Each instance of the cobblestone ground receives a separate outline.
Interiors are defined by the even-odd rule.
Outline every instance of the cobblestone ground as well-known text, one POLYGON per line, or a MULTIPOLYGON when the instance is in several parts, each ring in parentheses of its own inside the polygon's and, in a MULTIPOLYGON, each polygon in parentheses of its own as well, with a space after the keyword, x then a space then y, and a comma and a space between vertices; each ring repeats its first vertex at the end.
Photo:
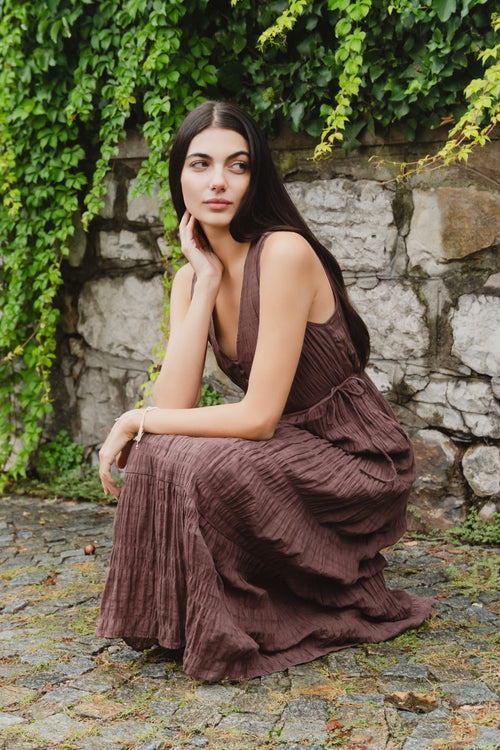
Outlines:
POLYGON ((0 750, 52 750, 59 748, 90 750, 133 748, 142 750, 207 748, 211 750, 250 750, 258 748, 285 750, 336 748, 343 750, 491 749, 500 747, 498 700, 498 629, 500 600, 495 588, 495 550, 458 547, 439 541, 406 539, 388 552, 390 585, 438 598, 437 617, 417 631, 411 631, 388 643, 355 647, 277 674, 241 683, 204 684, 186 676, 176 655, 155 649, 141 655, 120 642, 95 637, 94 633, 111 542, 112 508, 92 504, 5 497, 0 500, 0 750), (95 554, 84 555, 84 546, 94 544, 95 554))

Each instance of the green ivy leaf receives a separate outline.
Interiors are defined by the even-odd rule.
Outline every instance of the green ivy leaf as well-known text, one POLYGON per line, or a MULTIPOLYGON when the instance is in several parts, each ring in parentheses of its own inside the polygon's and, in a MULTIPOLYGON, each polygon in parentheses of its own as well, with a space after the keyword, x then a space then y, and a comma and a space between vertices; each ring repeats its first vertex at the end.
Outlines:
POLYGON ((457 6, 457 0, 434 0, 434 4, 439 18, 443 23, 447 22, 452 14, 456 12, 457 6))

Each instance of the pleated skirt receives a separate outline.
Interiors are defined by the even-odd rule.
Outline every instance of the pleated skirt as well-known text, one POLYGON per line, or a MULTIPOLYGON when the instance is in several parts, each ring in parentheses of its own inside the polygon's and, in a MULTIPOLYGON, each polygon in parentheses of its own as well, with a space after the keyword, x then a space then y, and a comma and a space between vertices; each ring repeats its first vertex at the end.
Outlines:
POLYGON ((355 644, 384 641, 422 623, 432 612, 433 600, 386 588, 383 572, 386 562, 380 550, 396 542, 404 533, 406 505, 412 478, 400 470, 391 482, 382 481, 366 472, 366 457, 352 455, 324 439, 283 421, 270 441, 159 435, 145 435, 136 449, 132 449, 114 523, 112 555, 101 608, 98 636, 121 637, 138 649, 158 644, 171 649, 184 648, 183 665, 186 674, 205 680, 247 679, 281 670, 355 644))

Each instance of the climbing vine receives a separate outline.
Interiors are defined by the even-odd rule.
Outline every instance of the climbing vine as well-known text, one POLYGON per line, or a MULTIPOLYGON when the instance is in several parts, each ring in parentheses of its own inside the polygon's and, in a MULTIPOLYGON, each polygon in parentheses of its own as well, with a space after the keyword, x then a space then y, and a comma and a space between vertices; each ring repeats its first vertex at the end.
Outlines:
MULTIPOLYGON (((400 170, 397 179, 402 180, 425 169, 434 170, 457 161, 466 162, 474 148, 485 145, 490 139, 491 134, 500 121, 500 43, 495 46, 481 50, 477 58, 484 63, 491 61, 486 67, 481 77, 473 79, 465 89, 464 96, 467 103, 467 109, 449 131, 446 142, 437 152, 410 163, 394 163, 400 170)), ((495 32, 500 32, 500 14, 492 14, 492 24, 495 32)))
MULTIPOLYGON (((450 133, 446 144, 439 152, 411 165, 410 171, 417 171, 427 166, 446 165, 455 160, 465 160, 476 145, 484 145, 499 119, 500 103, 500 46, 497 42, 500 25, 498 13, 491 13, 493 5, 485 0, 392 0, 382 4, 388 14, 381 25, 377 4, 369 0, 327 0, 328 9, 340 15, 334 26, 336 45, 334 60, 338 70, 336 81, 338 89, 331 101, 320 106, 322 121, 321 139, 315 150, 315 157, 326 156, 339 141, 349 148, 359 144, 355 137, 366 127, 373 133, 376 125, 388 126, 397 122, 407 138, 412 139, 419 124, 431 128, 455 121, 455 112, 445 112, 446 105, 457 111, 467 104, 450 133), (476 39, 465 32, 461 22, 475 6, 485 6, 480 10, 489 10, 492 26, 476 39), (456 74, 465 67, 472 52, 477 64, 490 62, 481 76, 470 81, 456 74), (416 103, 427 115, 420 123, 411 113, 416 103), (385 115, 378 107, 382 102, 387 108, 385 115), (459 88, 459 80, 465 81, 463 91, 459 88)), ((295 28, 297 21, 317 4, 312 0, 290 0, 288 6, 258 39, 260 50, 268 45, 285 44, 288 34, 295 28)), ((479 13, 480 25, 486 21, 483 13, 479 13)))
MULTIPOLYGON (((49 376, 56 350, 56 329, 59 316, 57 293, 61 283, 61 266, 74 232, 74 220, 81 211, 84 228, 100 210, 105 192, 104 180, 139 96, 150 157, 140 172, 137 189, 149 192, 159 179, 163 201, 167 201, 165 149, 187 110, 203 99, 203 89, 216 83, 215 68, 209 61, 214 42, 192 31, 189 49, 181 49, 180 20, 186 11, 182 0, 143 2, 139 0, 49 0, 45 3, 4 1, 0 23, 0 86, 2 93, 0 108, 0 181, 3 187, 0 226, 2 269, 0 284, 0 350, 0 471, 24 474, 29 457, 38 442, 44 420, 51 410, 49 376), (95 161, 92 174, 88 170, 88 159, 95 161), (175 88, 176 94, 173 102, 167 91, 175 88)), ((173 214, 166 213, 166 230, 173 227, 173 214)))
MULTIPOLYGON (((0 443, 0 473, 23 474, 51 409, 49 376, 56 353, 62 271, 78 221, 88 228, 100 211, 105 193, 105 180, 128 128, 141 131, 150 152, 138 175, 136 191, 150 193, 159 186, 167 235, 175 228, 175 218, 168 206, 167 173, 169 144, 186 112, 207 97, 234 100, 252 112, 271 136, 286 122, 292 129, 322 138, 318 153, 328 152, 337 141, 347 149, 358 146, 360 131, 396 127, 410 140, 420 127, 436 127, 444 120, 456 122, 456 149, 487 139, 498 116, 498 44, 490 21, 494 0, 273 0, 266 4, 253 0, 47 0, 0 0, 0 443)), ((444 162, 456 152, 442 154, 444 162)))

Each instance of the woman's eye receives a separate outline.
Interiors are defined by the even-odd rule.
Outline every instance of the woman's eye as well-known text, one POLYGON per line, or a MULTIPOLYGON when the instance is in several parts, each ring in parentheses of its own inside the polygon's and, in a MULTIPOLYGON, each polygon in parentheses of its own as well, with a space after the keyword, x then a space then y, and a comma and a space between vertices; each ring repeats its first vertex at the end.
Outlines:
POLYGON ((205 168, 207 166, 207 162, 203 160, 198 160, 191 163, 191 167, 197 169, 205 168))
POLYGON ((238 172, 244 172, 248 170, 249 166, 249 164, 245 162, 234 162, 232 166, 233 169, 238 172))

